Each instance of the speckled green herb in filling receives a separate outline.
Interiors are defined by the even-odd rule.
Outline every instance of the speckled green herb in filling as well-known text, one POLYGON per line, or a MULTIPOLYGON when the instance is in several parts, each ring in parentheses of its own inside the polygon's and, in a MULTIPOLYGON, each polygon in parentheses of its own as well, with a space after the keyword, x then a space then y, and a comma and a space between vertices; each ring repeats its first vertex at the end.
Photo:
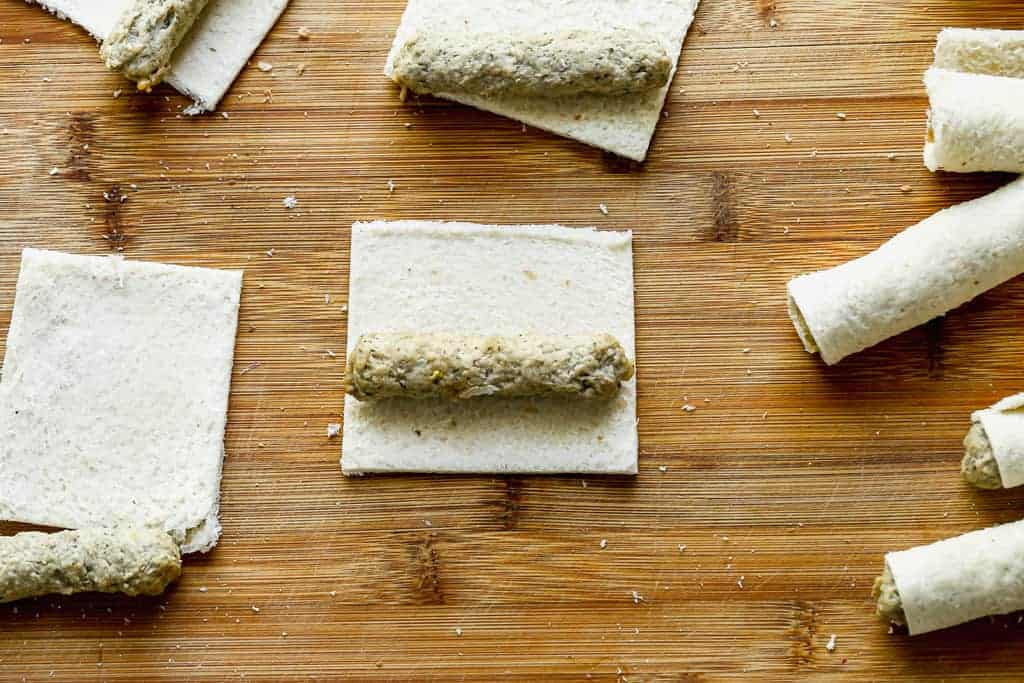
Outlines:
POLYGON ((101 54, 108 68, 121 71, 128 78, 137 82, 139 90, 148 91, 161 82, 169 69, 174 52, 206 5, 209 0, 133 0, 121 15, 101 47, 101 54))
POLYGON ((613 95, 643 92, 662 87, 668 82, 674 64, 660 40, 635 31, 621 29, 610 31, 577 30, 533 35, 511 35, 492 33, 428 33, 415 36, 400 47, 393 61, 393 80, 417 93, 461 93, 481 95, 512 95, 554 97, 586 93, 613 95))
POLYGON ((360 400, 403 397, 416 399, 435 398, 462 400, 493 395, 507 398, 556 395, 588 399, 611 398, 634 373, 633 364, 618 341, 610 335, 552 337, 531 335, 508 337, 465 336, 438 334, 393 333, 362 335, 349 355, 346 382, 347 392, 360 400))
POLYGON ((29 532, 0 538, 0 604, 48 594, 70 594, 82 592, 123 593, 129 595, 158 595, 181 574, 181 561, 179 547, 168 534, 156 530, 94 528, 48 534, 29 532))
POLYGON ((965 454, 961 463, 961 472, 965 479, 974 486, 984 489, 995 489, 1004 488, 991 444, 983 426, 979 423, 974 423, 964 439, 965 454))

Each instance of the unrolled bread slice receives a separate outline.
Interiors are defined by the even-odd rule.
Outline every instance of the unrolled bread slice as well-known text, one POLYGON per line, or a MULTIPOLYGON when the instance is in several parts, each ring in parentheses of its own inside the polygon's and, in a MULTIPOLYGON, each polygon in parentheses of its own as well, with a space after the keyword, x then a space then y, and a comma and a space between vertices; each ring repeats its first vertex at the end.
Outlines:
POLYGON ((937 68, 968 73, 975 73, 1018 78, 1024 78, 1024 31, 1016 30, 978 29, 966 28, 945 28, 938 35, 933 66, 937 68))
MULTIPOLYGON (((213 111, 219 102, 287 6, 289 0, 211 0, 175 52, 170 70, 164 79, 178 90, 194 100, 199 111, 213 111)), ((83 27, 98 40, 105 39, 131 0, 34 0, 46 9, 83 27)))
POLYGON ((1024 520, 973 532, 953 538, 899 552, 888 553, 885 558, 910 635, 918 635, 968 622, 981 617, 1005 614, 1024 609, 1024 520))
POLYGON ((967 172, 1000 171, 1024 174, 1024 79, 976 74, 968 74, 940 69, 929 69, 924 77, 930 104, 927 138, 924 150, 925 165, 932 171, 967 172))
POLYGON ((943 210, 892 238, 872 253, 839 266, 794 278, 788 285, 788 301, 791 318, 808 353, 819 353, 828 365, 943 314, 1024 271, 1024 178, 1014 181, 989 195, 943 210))
MULTIPOLYGON (((419 34, 460 32, 522 34, 526 35, 575 30, 608 31, 623 29, 656 37, 663 42, 672 60, 673 74, 685 38, 700 0, 638 0, 627 2, 616 0, 409 0, 385 68, 385 75, 392 76, 394 58, 403 45, 419 34)), ((440 97, 512 118, 535 127, 585 143, 637 161, 644 161, 671 83, 671 75, 666 86, 646 92, 622 95, 583 94, 560 97, 523 96, 483 96, 455 93, 433 93, 440 97)))
POLYGON ((224 436, 242 273, 129 261, 116 257, 80 256, 28 249, 24 250, 0 384, 0 519, 65 528, 143 526, 170 533, 185 552, 206 551, 216 543, 220 532, 218 517, 224 436))
MULTIPOLYGON (((348 347, 350 353, 363 334, 406 331, 476 335, 588 335, 600 333, 614 335, 630 358, 634 357, 634 308, 631 233, 548 226, 505 227, 411 221, 366 223, 353 225, 349 292, 348 347)), ((624 382, 616 396, 606 401, 525 398, 464 401, 394 399, 368 403, 346 396, 342 466, 346 475, 377 472, 582 473, 633 474, 637 471, 636 379, 624 382)))

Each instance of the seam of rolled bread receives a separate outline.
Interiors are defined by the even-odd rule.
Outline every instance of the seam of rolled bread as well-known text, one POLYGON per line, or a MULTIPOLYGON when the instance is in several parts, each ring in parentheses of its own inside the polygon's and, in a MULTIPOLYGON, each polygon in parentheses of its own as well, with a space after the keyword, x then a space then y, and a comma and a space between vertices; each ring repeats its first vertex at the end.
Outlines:
POLYGON ((787 284, 791 317, 806 349, 812 354, 817 350, 826 364, 833 365, 844 358, 940 316, 1024 271, 1024 177, 982 197, 945 209, 897 235, 871 253, 836 267, 796 277, 787 284))
POLYGON ((885 561, 901 603, 910 635, 916 635, 950 627, 983 617, 1006 614, 1024 609, 1024 520, 976 531, 907 550, 887 553, 885 561))

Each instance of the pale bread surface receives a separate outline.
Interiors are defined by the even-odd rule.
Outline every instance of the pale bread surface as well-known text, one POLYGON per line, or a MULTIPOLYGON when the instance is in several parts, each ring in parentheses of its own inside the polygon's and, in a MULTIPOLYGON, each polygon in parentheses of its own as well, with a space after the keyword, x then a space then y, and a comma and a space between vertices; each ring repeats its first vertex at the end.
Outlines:
POLYGON ((1024 79, 965 73, 932 68, 926 72, 925 83, 929 98, 929 133, 924 150, 925 165, 933 172, 939 170, 964 173, 998 171, 1024 174, 1024 79))
POLYGON ((1004 399, 987 409, 974 413, 971 420, 982 425, 990 444, 998 467, 1003 487, 1008 488, 1024 485, 1024 392, 1004 399))
POLYGON ((67 528, 140 525, 165 530, 181 543, 183 552, 205 551, 215 545, 221 531, 218 516, 223 446, 242 273, 129 261, 116 257, 80 256, 28 249, 24 250, 0 386, 0 519, 67 528))
POLYGON ((981 617, 1011 613, 1024 608, 1024 520, 973 532, 904 551, 888 553, 886 559, 901 599, 910 635, 917 635, 961 624, 981 617))
POLYGON ((902 232, 868 255, 833 268, 797 277, 787 284, 791 314, 809 352, 819 352, 826 364, 835 364, 844 358, 941 315, 1024 271, 1024 178, 1020 178, 986 196, 943 210, 902 232))
POLYGON ((1012 30, 958 28, 945 28, 939 34, 937 38, 933 67, 968 73, 977 73, 1019 78, 1024 78, 1024 30, 1012 30))
MULTIPOLYGON (((506 32, 530 34, 576 29, 607 30, 622 28, 638 31, 661 39, 673 61, 673 74, 685 38, 700 0, 637 0, 629 2, 618 0, 409 0, 385 68, 386 75, 391 76, 393 58, 401 45, 419 32, 441 31, 506 32)), ((591 145, 637 161, 644 161, 672 81, 671 76, 667 85, 657 90, 622 96, 606 96, 591 94, 552 98, 536 97, 482 97, 464 94, 436 93, 437 96, 511 118, 535 127, 591 145)))
MULTIPOLYGON (((349 295, 348 349, 363 333, 401 331, 510 335, 526 332, 541 334, 612 333, 633 359, 635 345, 632 248, 631 233, 547 226, 496 227, 469 224, 410 221, 363 223, 353 225, 349 295)), ((380 472, 590 473, 631 474, 637 471, 636 379, 624 383, 617 397, 607 402, 563 399, 483 399, 464 402, 396 400, 368 403, 346 396, 342 464, 345 474, 380 472)))
MULTIPOLYGON (((289 0, 212 0, 175 52, 170 71, 165 80, 182 93, 192 98, 201 109, 210 111, 214 109, 287 6, 289 0)), ((30 0, 84 28, 101 42, 112 29, 119 15, 132 0, 30 0)))

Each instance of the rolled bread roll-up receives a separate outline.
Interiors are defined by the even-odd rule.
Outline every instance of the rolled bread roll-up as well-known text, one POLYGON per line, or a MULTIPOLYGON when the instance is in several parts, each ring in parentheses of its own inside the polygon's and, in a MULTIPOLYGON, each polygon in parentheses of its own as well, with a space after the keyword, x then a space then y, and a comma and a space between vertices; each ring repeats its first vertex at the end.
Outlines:
POLYGON ((1017 487, 1024 484, 1024 394, 1018 394, 1004 399, 987 409, 975 412, 972 416, 972 425, 965 440, 965 454, 961 467, 964 477, 975 486, 988 489, 1017 487))
POLYGON ((972 532, 953 538, 899 552, 888 553, 885 558, 885 573, 876 580, 874 593, 878 600, 878 614, 898 623, 905 623, 911 635, 918 635, 968 622, 981 617, 1005 614, 1024 609, 1024 520, 1012 523, 972 532))
POLYGON ((1020 78, 1024 78, 1024 31, 1016 30, 976 29, 966 28, 945 28, 938 35, 935 51, 934 67, 967 73, 973 73, 1020 78))
POLYGON ((118 528, 88 528, 49 534, 34 532, 26 532, 8 537, 0 537, 0 603, 50 594, 70 594, 84 592, 123 593, 131 596, 160 594, 182 573, 179 547, 168 534, 157 530, 118 528))
POLYGON ((789 314, 808 353, 819 353, 828 365, 941 315, 1024 271, 1024 178, 1020 178, 986 196, 945 209, 901 233, 870 254, 834 268, 797 277, 788 283, 789 314))
POLYGON ((1018 173, 1024 172, 1024 85, 1024 79, 962 73, 940 69, 929 69, 924 77, 930 104, 927 135, 924 151, 925 164, 931 171, 968 172, 1000 171, 1018 173))
POLYGON ((359 400, 397 398, 462 400, 487 396, 510 398, 555 395, 587 399, 609 398, 616 394, 622 382, 633 377, 634 367, 620 343, 610 335, 552 337, 529 335, 509 337, 462 336, 445 334, 391 333, 362 335, 349 355, 346 377, 346 391, 359 400))
POLYGON ((621 29, 610 31, 577 30, 531 35, 511 35, 492 33, 419 33, 399 48, 393 63, 393 80, 417 93, 462 93, 480 95, 512 95, 554 97, 578 94, 583 92, 613 95, 642 92, 663 87, 671 75, 673 63, 664 45, 657 39, 635 31, 621 29))
POLYGON ((161 82, 169 69, 173 54, 207 4, 209 0, 132 0, 122 13, 101 47, 101 54, 108 68, 120 71, 128 78, 136 82, 139 90, 148 91, 161 82))

